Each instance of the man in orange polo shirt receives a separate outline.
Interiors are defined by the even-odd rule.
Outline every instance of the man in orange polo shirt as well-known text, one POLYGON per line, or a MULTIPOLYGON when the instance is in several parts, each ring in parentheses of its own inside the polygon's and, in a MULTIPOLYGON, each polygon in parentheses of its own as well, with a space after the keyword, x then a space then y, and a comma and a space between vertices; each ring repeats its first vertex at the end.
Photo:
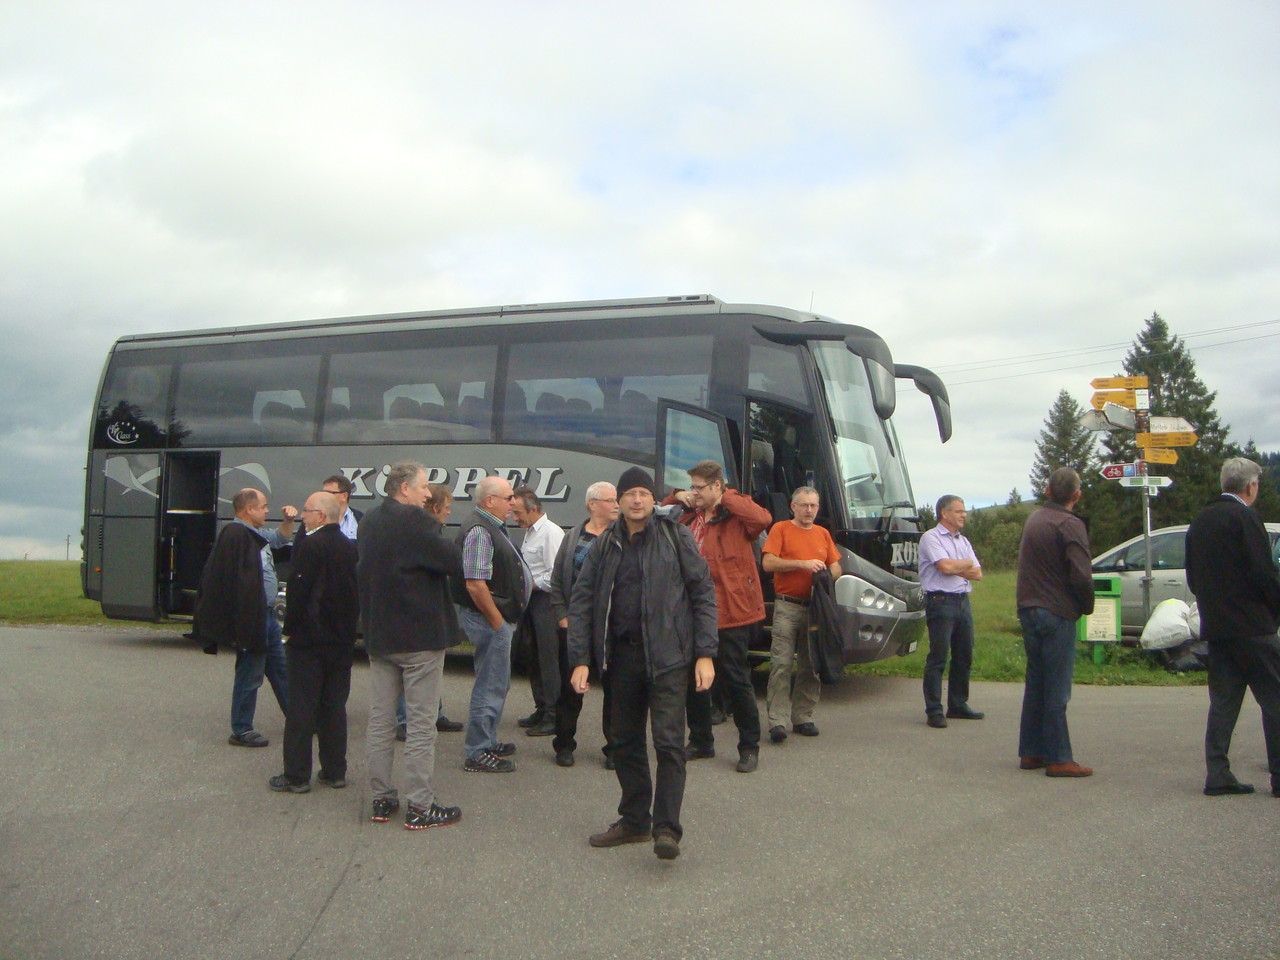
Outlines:
POLYGON ((809 608, 813 574, 827 567, 833 577, 840 577, 839 555, 829 532, 815 523, 819 507, 819 494, 813 487, 801 486, 793 493, 791 504, 793 519, 777 523, 771 528, 762 552, 762 569, 774 575, 775 602, 773 614, 770 673, 767 691, 767 708, 770 739, 774 744, 787 740, 787 723, 791 722, 794 733, 804 736, 818 736, 819 730, 811 719, 820 694, 820 683, 811 665, 808 640, 809 608), (791 678, 793 661, 797 667, 793 691, 791 678))

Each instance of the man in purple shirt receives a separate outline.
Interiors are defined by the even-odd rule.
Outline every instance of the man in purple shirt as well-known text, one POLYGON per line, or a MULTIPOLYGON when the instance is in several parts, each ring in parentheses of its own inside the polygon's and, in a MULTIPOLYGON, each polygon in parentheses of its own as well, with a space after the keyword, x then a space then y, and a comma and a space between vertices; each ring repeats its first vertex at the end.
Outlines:
POLYGON ((923 687, 927 722, 930 727, 946 728, 947 718, 981 720, 984 714, 970 708, 968 703, 974 636, 973 620, 969 600, 971 581, 982 580, 982 570, 971 544, 961 532, 967 519, 966 505, 957 495, 944 495, 936 503, 936 514, 940 522, 922 535, 919 547, 919 574, 926 601, 926 613, 930 644, 924 672, 923 687), (947 706, 944 714, 941 698, 942 675, 949 661, 947 706))

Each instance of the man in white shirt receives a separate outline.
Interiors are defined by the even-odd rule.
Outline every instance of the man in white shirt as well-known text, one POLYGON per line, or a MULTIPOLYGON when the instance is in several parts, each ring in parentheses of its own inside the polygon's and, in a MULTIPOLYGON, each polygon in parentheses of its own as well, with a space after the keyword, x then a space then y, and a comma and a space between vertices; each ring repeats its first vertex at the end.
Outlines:
POLYGON ((556 731, 556 703, 559 698, 561 678, 556 624, 551 603, 551 579, 556 557, 564 537, 564 531, 544 514, 540 500, 532 488, 522 487, 514 491, 513 516, 525 532, 520 551, 533 579, 533 591, 519 627, 532 641, 533 656, 530 662, 530 682, 535 704, 534 712, 518 721, 529 736, 553 736, 556 731))

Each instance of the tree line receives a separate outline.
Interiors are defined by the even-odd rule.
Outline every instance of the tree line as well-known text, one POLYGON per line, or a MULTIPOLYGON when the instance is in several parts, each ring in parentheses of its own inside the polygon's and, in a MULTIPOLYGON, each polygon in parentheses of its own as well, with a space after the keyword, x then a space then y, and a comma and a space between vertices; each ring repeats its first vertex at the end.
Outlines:
MULTIPOLYGON (((1185 418, 1199 437, 1195 446, 1177 448, 1177 464, 1148 464, 1148 474, 1168 476, 1175 482, 1150 499, 1152 529, 1189 522, 1203 505, 1219 494, 1219 467, 1226 458, 1243 455, 1263 465, 1265 478, 1255 505, 1265 521, 1280 521, 1280 452, 1259 452, 1251 438, 1242 445, 1232 441, 1214 406, 1218 392, 1209 390, 1196 373, 1195 364, 1183 340, 1171 333, 1166 320, 1153 312, 1124 358, 1121 376, 1148 376, 1151 416, 1185 418)), ((1100 468, 1110 462, 1132 462, 1141 458, 1132 431, 1091 432, 1078 421, 1085 411, 1064 388, 1052 404, 1038 438, 1029 478, 1032 501, 1025 503, 1015 487, 1005 504, 970 512, 965 532, 987 569, 1014 567, 1022 528, 1027 516, 1042 500, 1049 475, 1060 466, 1072 466, 1082 477, 1083 494, 1077 510, 1087 521, 1095 555, 1142 532, 1141 494, 1101 477, 1100 468)), ((932 506, 921 506, 922 529, 933 524, 932 506)))

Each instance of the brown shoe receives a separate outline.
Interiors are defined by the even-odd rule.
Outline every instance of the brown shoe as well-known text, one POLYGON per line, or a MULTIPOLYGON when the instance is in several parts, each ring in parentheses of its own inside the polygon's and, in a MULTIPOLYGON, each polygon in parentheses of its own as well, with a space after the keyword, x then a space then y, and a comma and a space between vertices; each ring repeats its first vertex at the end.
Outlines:
POLYGON ((1019 767, 1023 770, 1033 770, 1045 768, 1045 761, 1040 757, 1021 757, 1019 767))
POLYGON ((614 847, 622 844, 644 842, 650 839, 650 830, 637 830, 627 825, 620 819, 606 831, 589 836, 589 844, 593 847, 614 847))
POLYGON ((1069 777, 1074 778, 1087 777, 1093 774, 1092 768, 1081 765, 1073 761, 1063 763, 1046 765, 1046 777, 1069 777))

